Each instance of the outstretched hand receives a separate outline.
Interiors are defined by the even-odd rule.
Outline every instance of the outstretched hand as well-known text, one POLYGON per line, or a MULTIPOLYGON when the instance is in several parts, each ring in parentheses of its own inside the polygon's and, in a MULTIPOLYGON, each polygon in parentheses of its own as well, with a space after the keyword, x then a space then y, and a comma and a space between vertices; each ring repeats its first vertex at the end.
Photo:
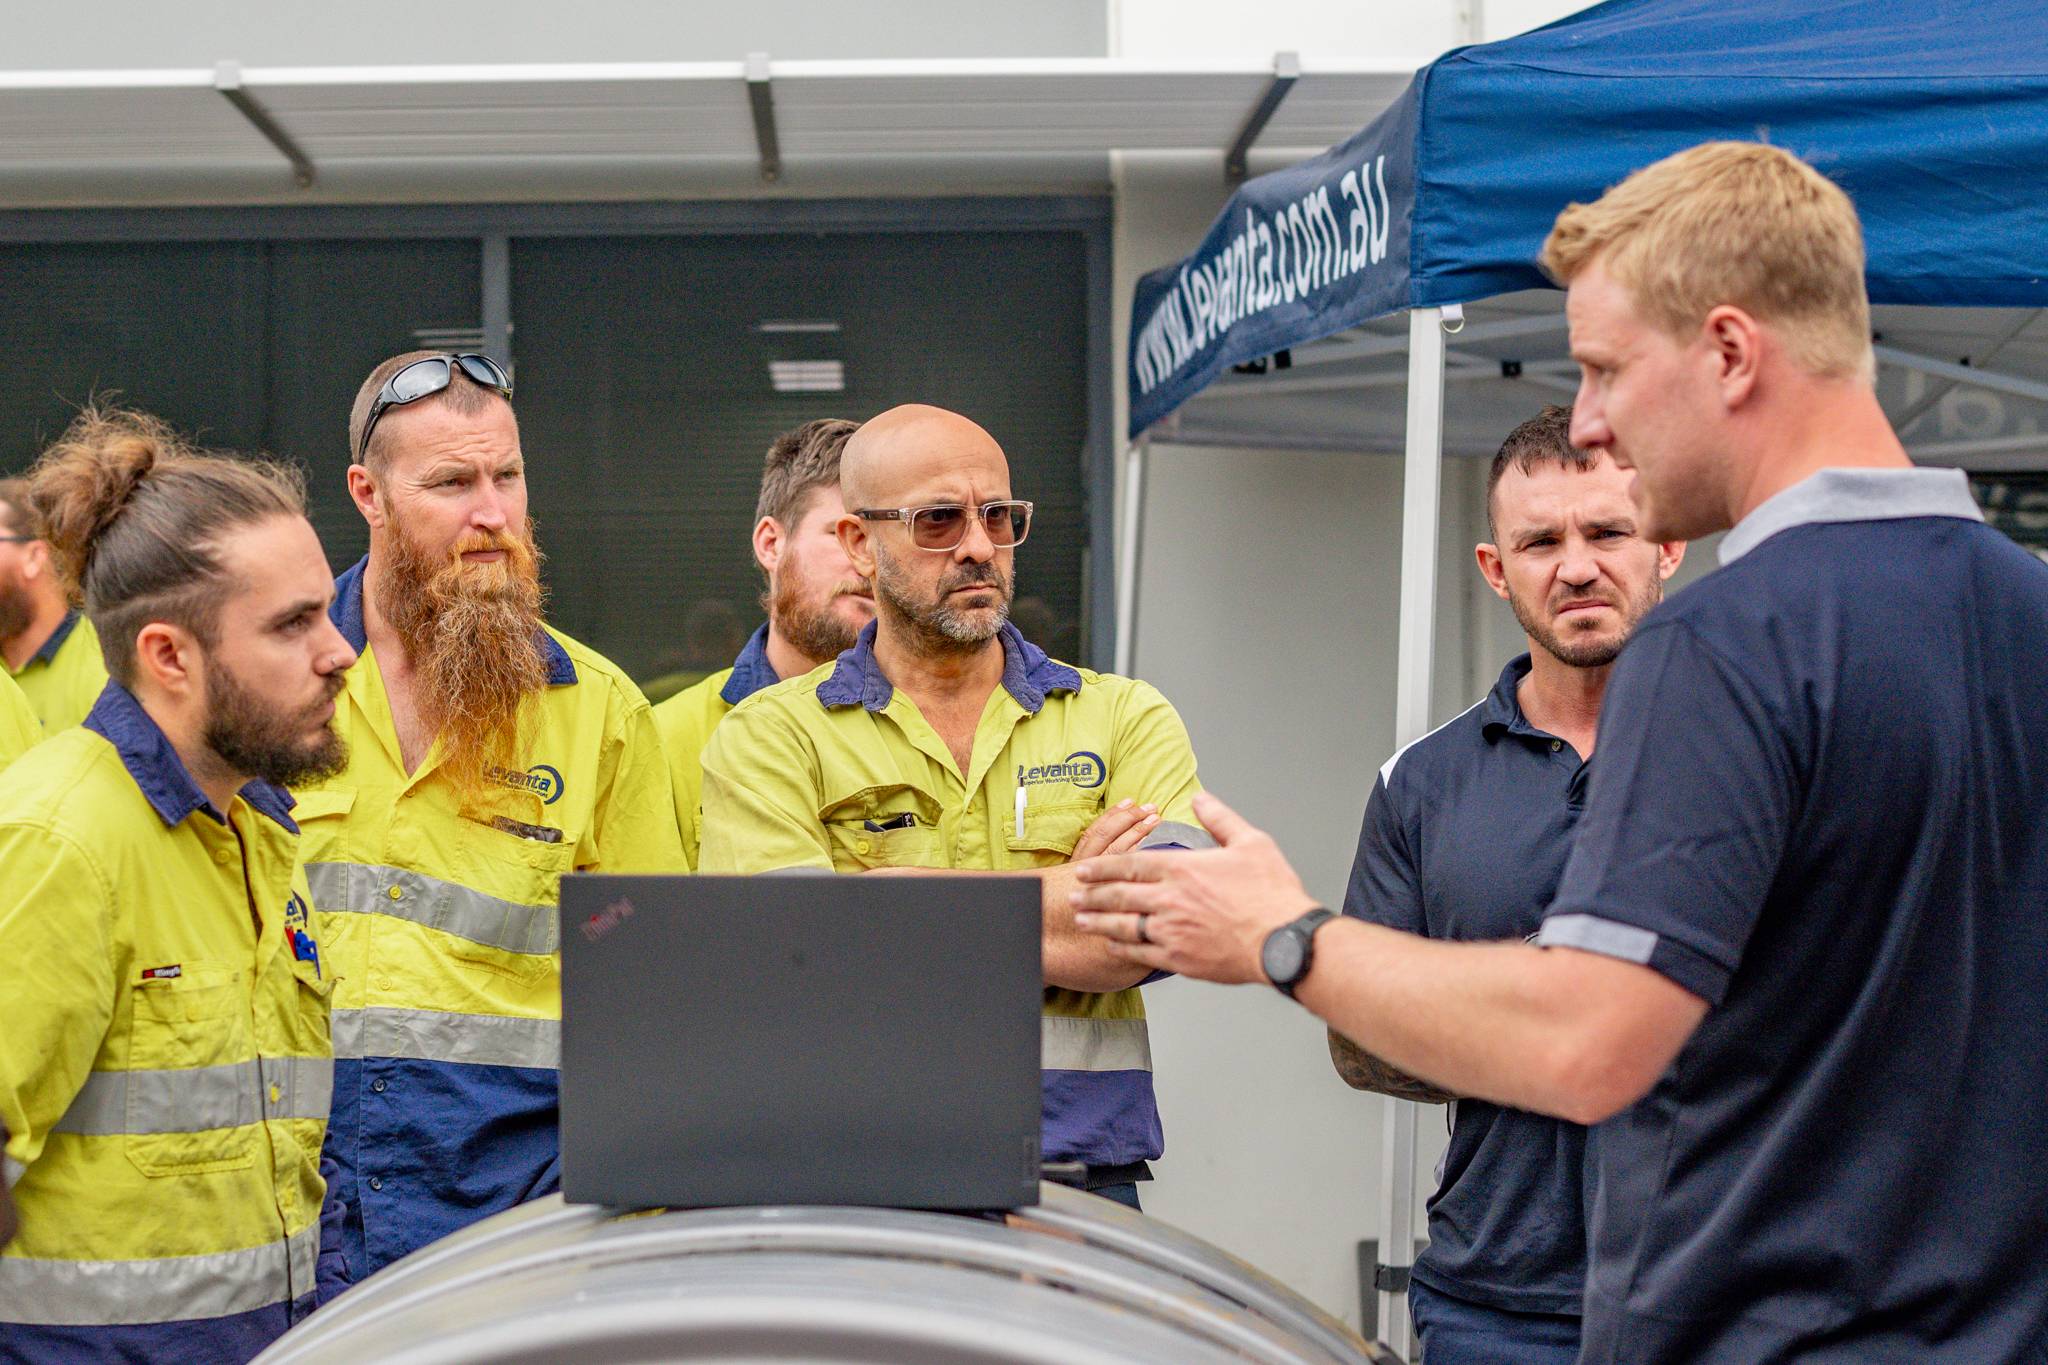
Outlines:
POLYGON ((1193 799, 1196 815, 1219 843, 1217 849, 1111 853, 1075 865, 1080 886, 1071 894, 1077 928, 1108 938, 1111 951, 1133 964, 1227 984, 1264 981, 1259 952, 1268 933, 1316 906, 1275 842, 1215 797, 1204 792, 1193 799))

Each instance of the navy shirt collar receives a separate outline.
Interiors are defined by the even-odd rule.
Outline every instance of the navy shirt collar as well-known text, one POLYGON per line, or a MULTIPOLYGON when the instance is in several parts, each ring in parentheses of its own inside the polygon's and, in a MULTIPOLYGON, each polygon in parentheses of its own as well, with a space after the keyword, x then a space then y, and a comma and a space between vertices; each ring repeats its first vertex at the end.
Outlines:
MULTIPOLYGON (((82 725, 112 743, 126 768, 166 827, 175 827, 196 810, 225 825, 227 817, 212 805, 158 725, 125 687, 110 679, 82 725)), ((240 789, 239 795, 252 807, 295 835, 299 831, 290 814, 296 801, 286 789, 254 779, 240 789)))
POLYGON ((1483 703, 1482 729, 1489 741, 1504 733, 1531 738, 1552 738, 1529 724, 1520 706, 1518 691, 1519 685, 1532 669, 1531 654, 1523 653, 1510 661, 1483 703))
POLYGON ((729 706, 734 706, 756 692, 782 681, 768 660, 766 649, 769 627, 764 623, 752 635, 735 660, 729 677, 720 692, 721 699, 729 706))
POLYGON ((77 610, 68 611, 60 623, 45 641, 30 657, 28 663, 42 662, 47 663, 52 661, 76 627, 82 616, 77 610))
MULTIPOLYGON (((336 579, 336 597, 330 608, 330 619, 359 656, 367 648, 367 639, 364 609, 364 585, 367 563, 367 555, 336 579)), ((548 682, 550 686, 574 685, 578 680, 576 669, 565 649, 543 628, 535 641, 548 667, 548 682)))
POLYGON ((1727 566, 1779 532, 1807 524, 1946 516, 1982 522, 1983 516, 1970 494, 1967 474, 1957 469, 1901 468, 1824 468, 1761 503, 1728 532, 1718 547, 1718 562, 1727 566))
MULTIPOLYGON (((1078 693, 1083 685, 1079 671, 1050 659, 1042 650, 1026 641, 1014 625, 1005 622, 999 633, 1005 657, 1002 685, 1026 712, 1036 715, 1049 695, 1059 692, 1078 693)), ((873 647, 878 623, 870 622, 862 631, 854 646, 840 655, 832 675, 817 689, 818 700, 826 707, 861 705, 873 713, 886 708, 895 690, 874 659, 873 647)))

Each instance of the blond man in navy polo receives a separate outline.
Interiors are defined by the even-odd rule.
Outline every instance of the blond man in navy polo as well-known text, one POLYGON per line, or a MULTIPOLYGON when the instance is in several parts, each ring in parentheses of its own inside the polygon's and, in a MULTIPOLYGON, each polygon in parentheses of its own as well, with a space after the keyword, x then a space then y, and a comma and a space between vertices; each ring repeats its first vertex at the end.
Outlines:
POLYGON ((1727 527, 1719 569, 1651 616, 1620 659, 1603 709, 1597 762, 1571 860, 1535 943, 1445 944, 1350 920, 1302 922, 1312 904, 1271 840, 1215 802, 1201 812, 1224 847, 1171 860, 1130 854, 1082 868, 1079 923, 1118 941, 1132 962, 1227 981, 1272 980, 1373 1055, 1449 1090, 1583 1122, 1599 1122, 1581 1361, 1594 1365, 2040 1361, 2048 1358, 2048 1146, 2048 601, 2048 568, 1982 522, 1960 471, 1913 468, 1875 397, 1860 226, 1847 195, 1791 154, 1762 144, 1712 143, 1666 159, 1560 217, 1543 258, 1567 294, 1572 351, 1583 372, 1571 438, 1630 469, 1645 534, 1690 539, 1727 527))

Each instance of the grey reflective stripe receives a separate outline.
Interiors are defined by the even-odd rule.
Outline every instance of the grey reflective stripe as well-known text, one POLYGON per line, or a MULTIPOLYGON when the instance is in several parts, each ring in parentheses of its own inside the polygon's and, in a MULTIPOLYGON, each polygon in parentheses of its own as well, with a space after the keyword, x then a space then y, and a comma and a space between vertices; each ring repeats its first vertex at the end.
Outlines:
POLYGON ((320 1228, 316 1222, 288 1239, 253 1248, 213 1254, 130 1260, 64 1260, 0 1256, 0 1322, 81 1327, 159 1323, 214 1318, 255 1310, 314 1292, 320 1228))
POLYGON ((332 1026, 335 1055, 342 1058, 389 1057, 466 1064, 555 1069, 559 1066, 559 1020, 524 1018, 388 1008, 333 1011, 332 1026))
POLYGON ((333 1071, 329 1058, 277 1057, 207 1068, 91 1073, 52 1132, 80 1135, 142 1134, 192 1132, 253 1124, 261 1118, 284 1119, 307 1118, 326 1120, 331 1106, 333 1071), (270 1099, 271 1086, 277 1087, 277 1099, 270 1099))
POLYGON ((1175 822, 1163 822, 1141 841, 1140 847, 1149 849, 1164 846, 1174 846, 1190 849, 1206 849, 1216 847, 1216 841, 1208 832, 1199 826, 1175 822))
POLYGON ((306 871, 315 907, 321 911, 375 914, 401 919, 487 946, 524 954, 551 954, 559 948, 558 914, 555 905, 527 905, 499 898, 419 872, 378 865, 329 862, 307 864, 306 871))
POLYGON ((1042 1069, 1050 1070, 1085 1071, 1151 1070, 1151 1058, 1148 1032, 1144 1019, 1098 1019, 1047 1015, 1041 1017, 1042 1069))
POLYGON ((1538 946, 1548 947, 1557 946, 1576 948, 1639 964, 1648 964, 1658 943, 1658 935, 1651 931, 1586 914, 1579 913, 1558 915, 1545 919, 1535 939, 1538 946))
POLYGON ((0 1157, 0 1178, 4 1178, 5 1183, 10 1189, 17 1184, 26 1171, 26 1166, 10 1156, 0 1157))

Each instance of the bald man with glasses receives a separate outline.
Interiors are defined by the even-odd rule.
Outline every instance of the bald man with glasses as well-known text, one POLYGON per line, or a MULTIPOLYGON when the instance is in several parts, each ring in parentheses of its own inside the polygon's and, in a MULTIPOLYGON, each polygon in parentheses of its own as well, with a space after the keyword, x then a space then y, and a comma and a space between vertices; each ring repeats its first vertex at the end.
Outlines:
POLYGON ((1185 729, 1171 705, 1150 685, 1054 662, 1009 623, 1017 551, 1030 531, 1033 504, 1014 497, 1005 454, 990 434, 962 415, 913 404, 880 414, 849 438, 842 458, 840 542, 857 573, 873 582, 877 618, 836 661, 744 700, 719 724, 704 753, 702 871, 751 873, 802 868, 848 872, 1036 874, 1044 885, 1043 1157, 1085 1167, 1087 1188, 1133 1206, 1162 1146, 1140 987, 1148 973, 1125 966, 1102 942, 1076 934, 1067 901, 1076 863, 1107 852, 1210 845, 1191 815, 1197 767, 1185 729))

